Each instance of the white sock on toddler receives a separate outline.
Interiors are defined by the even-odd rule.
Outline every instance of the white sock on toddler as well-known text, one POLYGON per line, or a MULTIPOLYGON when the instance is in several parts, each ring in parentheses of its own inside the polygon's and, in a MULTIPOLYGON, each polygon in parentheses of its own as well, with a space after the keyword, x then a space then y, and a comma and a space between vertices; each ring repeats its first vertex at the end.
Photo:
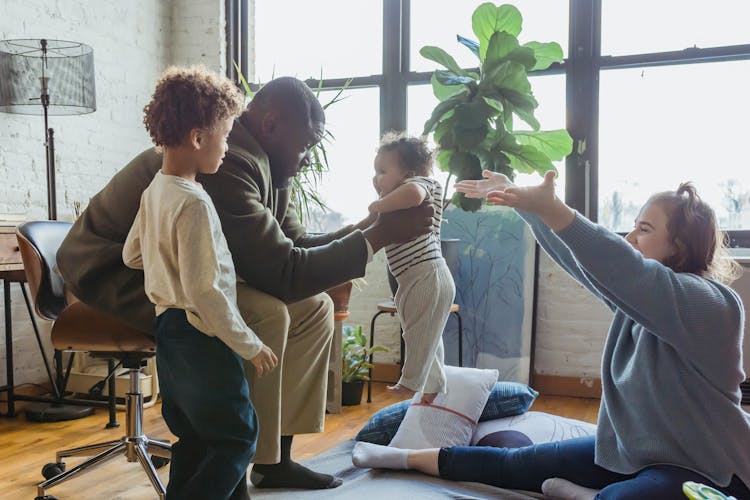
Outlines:
POLYGON ((593 500, 599 490, 587 488, 576 484, 561 478, 551 478, 544 481, 542 485, 542 493, 546 496, 557 499, 568 500, 593 500))
POLYGON ((352 451, 352 461, 355 466, 362 468, 370 468, 407 469, 408 450, 380 445, 364 442, 357 442, 352 451))

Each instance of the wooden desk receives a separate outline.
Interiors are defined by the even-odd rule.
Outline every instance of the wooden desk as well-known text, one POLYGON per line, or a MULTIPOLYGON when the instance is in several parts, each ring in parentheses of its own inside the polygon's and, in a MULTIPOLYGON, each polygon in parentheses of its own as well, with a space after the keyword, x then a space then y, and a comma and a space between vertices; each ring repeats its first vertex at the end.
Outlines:
POLYGON ((17 282, 21 288, 33 326, 38 338, 38 331, 32 308, 25 287, 26 277, 15 232, 16 225, 0 225, 0 278, 3 282, 4 315, 5 327, 6 359, 6 385, 0 387, 0 392, 8 392, 7 401, 8 412, 4 416, 15 417, 15 400, 19 398, 14 394, 12 332, 11 301, 10 283, 17 282))

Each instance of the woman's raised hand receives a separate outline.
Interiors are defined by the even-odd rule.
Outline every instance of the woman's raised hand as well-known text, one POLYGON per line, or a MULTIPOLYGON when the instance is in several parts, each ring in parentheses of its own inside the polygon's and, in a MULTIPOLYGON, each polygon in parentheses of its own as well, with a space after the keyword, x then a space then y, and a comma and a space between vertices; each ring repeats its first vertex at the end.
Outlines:
POLYGON ((507 206, 529 212, 538 216, 554 231, 560 231, 569 225, 575 218, 575 212, 556 196, 554 184, 555 171, 547 171, 542 183, 536 186, 523 187, 511 186, 502 191, 495 190, 489 193, 486 198, 487 202, 497 205, 507 206))
POLYGON ((554 183, 555 171, 547 171, 542 182, 542 183, 536 186, 520 187, 513 185, 503 190, 492 190, 486 197, 487 201, 497 205, 507 206, 519 209, 539 215, 541 215, 550 209, 554 205, 555 199, 554 183))
POLYGON ((500 173, 485 170, 481 173, 484 179, 480 180, 464 180, 456 183, 454 187, 456 191, 463 193, 468 198, 484 198, 492 191, 502 191, 510 187, 515 187, 508 177, 500 173))

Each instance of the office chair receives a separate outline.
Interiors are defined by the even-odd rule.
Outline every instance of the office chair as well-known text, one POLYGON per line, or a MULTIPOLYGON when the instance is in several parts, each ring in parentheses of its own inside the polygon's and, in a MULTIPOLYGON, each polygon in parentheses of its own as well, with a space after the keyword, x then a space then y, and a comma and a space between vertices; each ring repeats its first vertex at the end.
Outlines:
MULTIPOLYGON (((143 395, 140 388, 140 373, 147 359, 155 356, 155 342, 151 337, 81 302, 66 303, 63 280, 53 271, 59 246, 71 225, 65 222, 51 221, 36 221, 23 224, 17 228, 17 236, 32 293, 35 297, 36 308, 40 315, 54 318, 51 334, 52 344, 57 351, 87 352, 94 357, 119 360, 129 372, 129 391, 126 398, 126 433, 121 439, 57 452, 55 462, 46 464, 41 472, 46 480, 38 484, 36 500, 52 500, 56 497, 46 494, 46 490, 122 454, 131 462, 140 462, 159 498, 164 499, 165 489, 156 470, 171 458, 171 446, 168 442, 151 439, 143 435, 143 395), (95 455, 67 471, 63 459, 67 457, 95 455)), ((110 372, 109 399, 115 398, 114 378, 110 372)))

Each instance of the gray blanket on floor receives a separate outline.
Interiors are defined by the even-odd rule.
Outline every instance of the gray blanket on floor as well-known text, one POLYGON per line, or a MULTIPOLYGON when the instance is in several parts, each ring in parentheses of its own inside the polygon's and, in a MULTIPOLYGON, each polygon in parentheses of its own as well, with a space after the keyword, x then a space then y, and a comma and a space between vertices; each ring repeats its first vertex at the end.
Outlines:
POLYGON ((392 500, 406 498, 410 500, 445 499, 500 499, 525 500, 543 497, 539 494, 507 490, 477 483, 448 481, 411 471, 392 471, 355 468, 352 464, 350 454, 356 441, 350 440, 305 462, 305 465, 319 472, 335 475, 343 480, 344 484, 336 489, 312 491, 308 490, 258 489, 250 485, 250 496, 254 499, 330 499, 335 498, 361 500, 379 499, 392 500))

